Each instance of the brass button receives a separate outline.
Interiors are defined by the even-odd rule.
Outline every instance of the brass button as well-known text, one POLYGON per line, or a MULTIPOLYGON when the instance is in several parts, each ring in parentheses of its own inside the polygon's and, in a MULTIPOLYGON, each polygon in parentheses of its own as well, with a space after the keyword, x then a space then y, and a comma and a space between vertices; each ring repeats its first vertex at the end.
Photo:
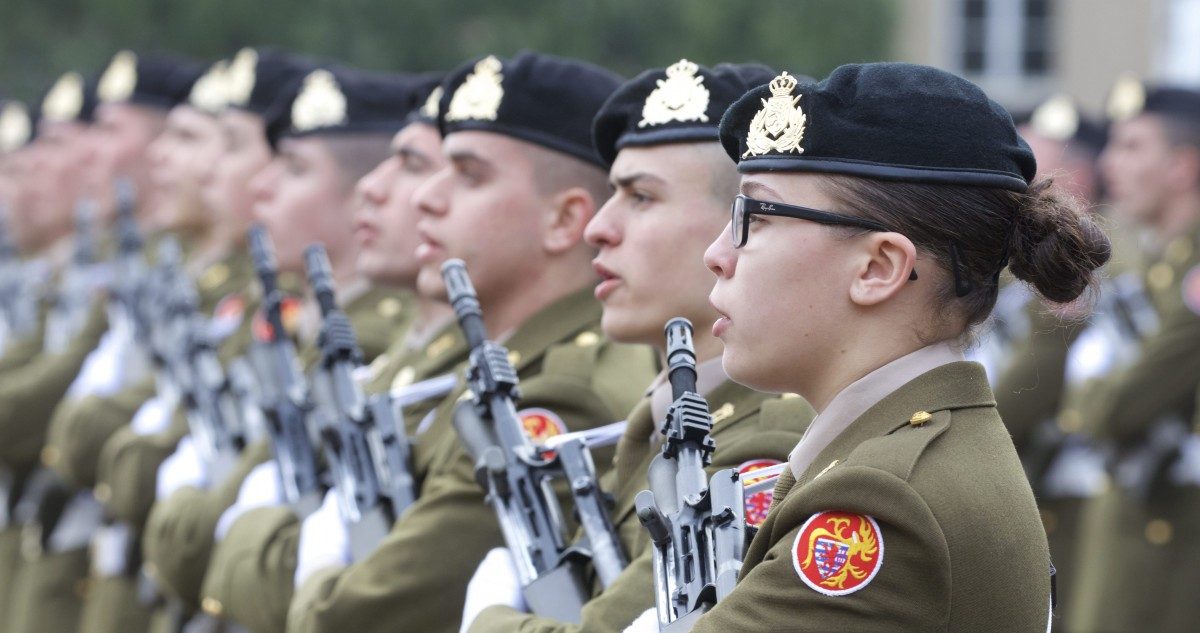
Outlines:
POLYGON ((1078 410, 1073 408, 1063 409, 1057 419, 1057 423, 1061 431, 1068 434, 1076 433, 1082 429, 1083 423, 1082 416, 1078 410))
POLYGON ((455 338, 453 334, 448 333, 441 336, 428 345, 425 351, 427 358, 436 358, 454 346, 455 338))
POLYGON ((93 493, 96 499, 102 503, 106 503, 110 501, 112 497, 112 492, 111 487, 106 483, 102 482, 95 485, 93 493))
POLYGON ((205 613, 214 617, 220 617, 223 612, 223 605, 217 599, 210 597, 205 597, 202 601, 202 609, 205 613))
POLYGON ((1173 528, 1170 522, 1162 519, 1155 519, 1148 522, 1145 529, 1145 538, 1150 544, 1161 546, 1167 544, 1172 538, 1173 528))
POLYGON ((909 423, 913 426, 921 426, 929 422, 932 418, 932 414, 927 411, 916 411, 910 418, 909 423))
POLYGON ((508 352, 508 360, 514 367, 520 364, 522 357, 519 351, 513 350, 508 352))
POLYGON ((60 450, 55 445, 46 445, 41 452, 41 461, 46 466, 51 467, 57 464, 61 458, 60 450))
POLYGON ((588 331, 579 334, 574 341, 577 346, 584 347, 593 346, 599 343, 600 339, 599 335, 594 332, 588 331))
POLYGON ((403 308, 402 302, 398 299, 393 297, 389 297, 380 301, 377 307, 378 314, 385 318, 393 318, 400 314, 403 308))
POLYGON ((1169 288, 1174 280, 1174 272, 1170 265, 1164 262, 1159 262, 1151 267, 1147 274, 1147 280, 1152 289, 1159 291, 1163 291, 1169 288))

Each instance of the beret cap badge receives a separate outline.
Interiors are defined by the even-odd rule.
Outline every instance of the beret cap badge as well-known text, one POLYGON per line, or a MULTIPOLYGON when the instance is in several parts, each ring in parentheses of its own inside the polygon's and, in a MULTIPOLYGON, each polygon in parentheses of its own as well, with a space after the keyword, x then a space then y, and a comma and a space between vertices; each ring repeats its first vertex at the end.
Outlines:
POLYGON ((425 117, 432 119, 436 119, 438 112, 439 104, 442 98, 444 91, 441 86, 437 86, 431 92, 420 110, 420 114, 425 117))
POLYGON ((503 79, 501 61, 494 56, 488 56, 477 63, 472 74, 467 77, 452 96, 444 119, 450 121, 475 120, 497 120, 499 106, 505 94, 501 84, 503 79))
POLYGON ((1130 74, 1125 74, 1118 79, 1111 91, 1106 106, 1106 113, 1110 119, 1119 121, 1129 119, 1140 114, 1145 105, 1146 97, 1146 90, 1142 83, 1134 76, 1130 74))
POLYGON ((249 102, 256 83, 256 71, 258 60, 257 52, 251 48, 243 48, 237 53, 229 64, 226 74, 226 87, 227 95, 226 99, 229 104, 239 106, 244 106, 249 102))
POLYGON ((212 66, 209 71, 199 78, 193 86, 189 96, 189 103, 194 107, 202 111, 212 114, 218 113, 227 103, 227 62, 219 61, 212 66))
POLYGON ((806 116, 799 104, 802 95, 793 96, 792 92, 798 83, 796 79, 785 71, 769 83, 769 88, 772 95, 769 99, 762 101, 764 107, 752 118, 746 142, 748 147, 742 158, 766 154, 773 151, 779 153, 804 153, 800 145, 805 130, 806 116))
POLYGON ((97 86, 97 94, 102 101, 110 103, 128 100, 132 96, 137 85, 138 77, 137 66, 138 62, 137 57, 132 51, 124 50, 116 54, 101 77, 97 86))
POLYGON ((684 122, 693 121, 708 122, 706 113, 710 99, 710 91, 703 85, 704 77, 696 75, 699 69, 698 65, 684 58, 665 69, 666 79, 656 80, 657 87, 646 98, 642 111, 642 120, 637 124, 639 128, 668 123, 672 121, 684 122))
POLYGON ((1067 141, 1074 137, 1080 125, 1079 113, 1067 95, 1058 95, 1048 100, 1034 110, 1030 120, 1031 127, 1038 133, 1050 139, 1061 141, 1067 141))
POLYGON ((305 77, 302 88, 292 105, 291 116, 293 129, 300 132, 306 132, 319 128, 340 126, 347 122, 347 101, 333 74, 327 70, 319 69, 305 77))
POLYGON ((29 115, 24 106, 16 102, 6 103, 0 111, 0 154, 16 150, 24 145, 29 141, 32 131, 32 126, 29 115))
POLYGON ((49 121, 59 122, 72 121, 79 117, 84 103, 84 81, 78 73, 70 72, 60 77, 43 99, 42 106, 42 117, 49 121))

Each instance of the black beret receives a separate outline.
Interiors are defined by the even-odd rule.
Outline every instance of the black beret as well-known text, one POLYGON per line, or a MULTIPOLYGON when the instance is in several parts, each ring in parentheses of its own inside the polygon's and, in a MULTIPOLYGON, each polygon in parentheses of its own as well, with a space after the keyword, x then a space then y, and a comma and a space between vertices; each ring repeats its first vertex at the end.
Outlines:
POLYGON ((899 63, 841 65, 820 83, 799 83, 786 72, 768 85, 751 90, 728 109, 720 124, 721 143, 742 172, 783 171, 828 173, 917 183, 985 186, 1024 192, 1036 173, 1036 164, 1030 148, 1019 136, 1007 111, 989 98, 975 84, 950 73, 927 66, 899 63))
POLYGON ((117 53, 99 79, 96 91, 101 102, 108 103, 123 102, 167 110, 186 101, 196 80, 200 78, 206 68, 198 62, 174 56, 139 54, 126 50, 117 53))
POLYGON ((419 98, 426 96, 414 90, 414 83, 404 75, 368 72, 344 67, 326 66, 311 71, 285 88, 269 109, 267 130, 269 142, 274 146, 279 138, 327 134, 374 132, 392 134, 404 125, 410 112, 421 104, 419 98))
POLYGON ((596 153, 591 141, 591 122, 604 102, 622 82, 618 75, 589 63, 532 52, 523 52, 506 61, 491 55, 468 63, 451 72, 442 84, 443 92, 439 106, 439 128, 443 136, 462 130, 480 130, 506 135, 551 149, 597 165, 603 165, 596 153))
POLYGON ((1106 128, 1084 114, 1072 98, 1064 94, 1058 94, 1047 99, 1032 110, 1016 114, 1013 118, 1018 127, 1027 126, 1033 133, 1045 138, 1081 147, 1092 153, 1097 154, 1102 150, 1107 141, 1106 128))
POLYGON ((730 105, 750 89, 769 82, 777 73, 769 67, 759 64, 721 64, 709 69, 684 59, 668 67, 648 70, 622 85, 607 100, 593 122, 592 131, 594 145, 600 157, 606 164, 611 165, 620 149, 627 146, 719 140, 718 127, 721 116, 730 105))
POLYGON ((227 88, 227 105, 265 117, 279 95, 318 66, 316 62, 300 56, 266 48, 244 48, 237 53, 229 63, 226 76, 227 88))
POLYGON ((1107 114, 1111 120, 1125 120, 1141 114, 1151 114, 1191 122, 1200 122, 1200 91, 1174 86, 1145 86, 1133 76, 1124 76, 1117 81, 1110 92, 1107 104, 1107 114))
POLYGON ((76 122, 91 123, 97 102, 95 81, 86 79, 77 72, 68 72, 61 76, 44 94, 41 100, 40 119, 48 123, 59 122, 76 122))

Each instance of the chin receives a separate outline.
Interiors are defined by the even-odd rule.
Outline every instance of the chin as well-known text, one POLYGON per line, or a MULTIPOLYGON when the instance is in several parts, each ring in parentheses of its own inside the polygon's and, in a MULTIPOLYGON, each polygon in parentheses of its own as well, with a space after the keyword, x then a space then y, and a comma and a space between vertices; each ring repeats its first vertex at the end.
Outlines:
POLYGON ((785 387, 779 384, 779 376, 768 368, 748 357, 733 350, 726 344, 722 356, 722 365, 725 372, 732 381, 751 389, 764 393, 781 393, 789 390, 785 387))

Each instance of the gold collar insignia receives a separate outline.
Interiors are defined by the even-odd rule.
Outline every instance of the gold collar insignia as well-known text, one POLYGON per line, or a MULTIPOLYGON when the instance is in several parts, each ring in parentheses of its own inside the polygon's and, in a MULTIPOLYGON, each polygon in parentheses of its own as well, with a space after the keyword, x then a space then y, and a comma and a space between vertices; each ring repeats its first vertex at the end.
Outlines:
POLYGON ((82 109, 84 98, 84 83, 82 78, 78 73, 70 72, 60 77, 43 99, 42 106, 42 115, 44 119, 54 122, 62 122, 75 120, 79 116, 82 109))
POLYGON ((420 114, 425 117, 432 119, 436 119, 438 113, 440 101, 444 93, 442 86, 437 86, 431 92, 424 104, 420 110, 420 114))
POLYGON ((338 126, 347 123, 347 102, 333 74, 327 70, 315 70, 307 76, 301 89, 292 106, 291 115, 293 129, 303 132, 319 128, 338 126))
POLYGON ((445 117, 447 121, 472 120, 495 120, 504 94, 502 86, 502 63, 494 56, 488 56, 475 65, 474 70, 456 90, 448 107, 445 117))
POLYGON ((695 76, 699 69, 698 65, 684 58, 665 69, 666 80, 657 80, 657 87, 646 98, 642 111, 642 120, 637 124, 639 128, 654 125, 659 125, 674 121, 682 122, 695 121, 708 122, 706 112, 710 99, 710 92, 703 84, 704 76, 695 76))
POLYGON ((1111 120, 1124 120, 1132 118, 1140 114, 1144 106, 1146 94, 1145 89, 1141 82, 1132 74, 1123 74, 1115 83, 1107 101, 1106 112, 1111 120))
POLYGON ((1053 97, 1037 107, 1031 115, 1030 124, 1034 131, 1047 138, 1059 141, 1068 141, 1076 134, 1079 124, 1079 114, 1070 98, 1061 94, 1053 97))
POLYGON ((138 78, 137 69, 137 57, 132 51, 124 50, 116 54, 101 77, 97 86, 97 95, 102 101, 110 103, 128 100, 132 95, 137 85, 138 78))
POLYGON ((217 62, 203 75, 195 82, 189 95, 189 104, 202 111, 212 114, 218 113, 227 103, 227 63, 223 60, 217 62))
POLYGON ((0 112, 0 154, 11 152, 25 145, 28 141, 32 131, 31 122, 26 108, 21 103, 13 102, 5 105, 0 112))
POLYGON ((226 73, 226 100, 229 105, 240 106, 245 106, 249 101, 256 83, 256 72, 258 60, 256 51, 251 48, 243 48, 235 56, 228 66, 226 73))
POLYGON ((804 149, 799 146, 805 130, 806 116, 798 104, 802 95, 791 96, 798 82, 785 71, 769 83, 769 88, 773 96, 762 101, 763 107, 752 119, 747 136, 747 150, 741 158, 761 155, 773 151, 780 153, 803 153, 804 149))

